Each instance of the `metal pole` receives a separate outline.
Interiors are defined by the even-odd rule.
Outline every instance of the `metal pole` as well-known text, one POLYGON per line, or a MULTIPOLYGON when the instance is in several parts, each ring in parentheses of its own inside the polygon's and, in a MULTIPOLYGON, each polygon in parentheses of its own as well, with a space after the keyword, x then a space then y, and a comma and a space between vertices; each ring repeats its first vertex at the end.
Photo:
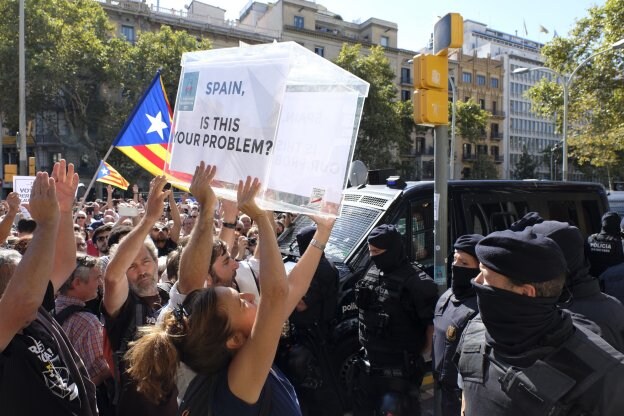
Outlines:
POLYGON ((455 179, 454 175, 455 163, 455 136, 456 114, 456 89, 453 77, 449 77, 449 79, 452 91, 452 110, 451 133, 451 140, 450 163, 450 172, 449 177, 451 180, 455 179))
POLYGON ((437 285, 446 289, 447 285, 448 223, 448 145, 448 125, 435 126, 434 169, 434 258, 434 280, 437 285))
POLYGON ((28 173, 27 152, 27 137, 25 115, 25 52, 24 39, 25 35, 24 20, 24 0, 19 0, 19 45, 18 49, 19 61, 19 83, 18 87, 19 91, 19 136, 20 140, 19 145, 19 174, 25 177, 28 173))
POLYGON ((563 86, 564 100, 562 136, 562 181, 568 181, 568 158, 567 135, 568 111, 569 89, 569 85, 572 79, 571 77, 564 79, 563 86))

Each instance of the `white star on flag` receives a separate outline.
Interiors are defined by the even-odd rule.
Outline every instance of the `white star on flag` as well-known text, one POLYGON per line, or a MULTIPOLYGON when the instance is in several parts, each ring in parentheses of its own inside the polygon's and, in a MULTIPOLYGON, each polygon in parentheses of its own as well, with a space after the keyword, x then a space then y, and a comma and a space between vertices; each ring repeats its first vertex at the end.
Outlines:
POLYGON ((102 168, 101 171, 102 175, 106 176, 110 173, 109 172, 106 168, 102 168))
POLYGON ((152 132, 157 132, 162 140, 164 140, 163 130, 167 128, 167 124, 163 121, 162 117, 162 113, 159 111, 155 118, 146 113, 147 118, 149 119, 151 124, 149 128, 145 134, 148 134, 152 132))

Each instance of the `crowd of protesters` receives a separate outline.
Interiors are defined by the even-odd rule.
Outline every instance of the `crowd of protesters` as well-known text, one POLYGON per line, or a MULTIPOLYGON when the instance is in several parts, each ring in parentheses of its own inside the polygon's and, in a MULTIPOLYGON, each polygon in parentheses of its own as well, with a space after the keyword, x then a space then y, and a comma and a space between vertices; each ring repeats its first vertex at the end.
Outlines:
MULTIPOLYGON (((297 383, 298 372, 280 364, 278 349, 288 319, 325 338, 337 294, 338 272, 323 254, 333 226, 333 219, 312 217, 316 225, 299 233, 301 258, 287 273, 277 243, 278 234, 289 231, 297 215, 263 210, 254 199, 262 184, 255 178, 240 178, 236 201, 219 200, 211 186, 217 168, 202 163, 196 167, 188 192, 175 199, 164 176, 155 177, 144 195, 135 184, 132 199, 115 199, 109 185, 106 200, 75 201, 78 180, 73 165, 60 160, 51 173, 37 172, 28 202, 11 192, 3 202, 0 226, 0 393, 3 415, 174 415, 179 414, 260 415, 337 414, 338 400, 330 390, 316 396, 307 389, 315 378, 307 374, 297 383)), ((601 292, 611 290, 620 300, 624 279, 620 218, 609 212, 603 218, 603 230, 585 241, 579 230, 567 223, 545 221, 533 212, 503 233, 461 236, 455 244, 452 285, 435 306, 435 286, 423 272, 419 287, 434 287, 426 302, 419 303, 422 334, 414 360, 424 365, 420 353, 433 347, 433 371, 444 415, 475 414, 570 414, 572 407, 593 414, 622 414, 622 382, 612 384, 624 372, 624 308, 618 299, 601 292), (529 398, 537 398, 535 405, 524 400, 515 380, 535 382, 529 398), (547 384, 566 381, 577 376, 556 398, 547 384), (565 357, 577 359, 587 374, 572 371, 565 357), (578 354, 581 349, 601 357, 593 361, 578 354), (569 355, 559 354, 564 345, 569 355)), ((383 274, 368 279, 383 288, 383 276, 399 276, 388 254, 395 237, 404 269, 413 272, 401 255, 400 234, 391 226, 375 229, 369 238, 372 259, 383 274)), ((364 345, 369 359, 386 345, 372 343, 370 322, 365 321, 364 345)), ((406 307, 402 283, 397 283, 397 308, 406 307)), ((380 404, 372 402, 357 414, 375 414, 380 404)), ((390 299, 370 283, 371 296, 390 299)))

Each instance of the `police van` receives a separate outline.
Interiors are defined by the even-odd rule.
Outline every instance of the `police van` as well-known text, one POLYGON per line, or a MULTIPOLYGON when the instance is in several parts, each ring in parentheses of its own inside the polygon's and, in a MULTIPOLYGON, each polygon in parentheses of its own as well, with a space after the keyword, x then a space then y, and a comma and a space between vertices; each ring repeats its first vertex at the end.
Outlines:
MULTIPOLYGON (((367 184, 349 188, 344 191, 340 214, 335 224, 325 250, 326 255, 340 271, 339 298, 333 335, 329 343, 335 367, 340 369, 338 375, 343 386, 349 383, 347 379, 353 355, 359 350, 357 334, 357 310, 354 297, 354 285, 364 275, 371 264, 366 241, 371 230, 378 225, 387 223, 396 224, 402 235, 410 259, 424 266, 425 270, 432 276, 434 249, 433 233, 434 227, 433 196, 433 181, 405 182, 394 180, 390 186, 383 184, 367 184)), ((448 203, 449 259, 452 253, 452 246, 457 237, 466 234, 475 233, 486 235, 494 231, 507 229, 512 223, 532 211, 538 212, 543 218, 567 222, 580 228, 585 237, 600 231, 602 214, 608 210, 607 195, 603 185, 593 183, 538 181, 489 181, 464 180, 448 182, 448 203)), ((299 255, 295 236, 300 229, 311 224, 311 219, 300 215, 278 240, 285 261, 296 261, 299 255)))
POLYGON ((609 192, 607 197, 609 202, 610 210, 618 213, 619 215, 624 217, 624 190, 615 190, 609 192))

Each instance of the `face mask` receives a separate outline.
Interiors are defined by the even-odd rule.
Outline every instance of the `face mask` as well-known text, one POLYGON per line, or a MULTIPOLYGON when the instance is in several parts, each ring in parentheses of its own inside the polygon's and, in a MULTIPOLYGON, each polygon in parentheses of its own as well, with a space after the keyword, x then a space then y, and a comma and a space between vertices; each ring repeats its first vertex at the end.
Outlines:
POLYGON ((480 273, 480 269, 476 268, 471 268, 455 266, 452 266, 452 282, 451 286, 454 295, 459 298, 461 297, 474 296, 474 290, 471 283, 471 280, 477 277, 480 273))
POLYGON ((506 290, 480 284, 473 282, 474 287, 482 320, 487 330, 486 339, 494 348, 510 354, 521 353, 539 344, 544 337, 560 324, 562 319, 556 307, 557 297, 531 297, 506 290))
POLYGON ((383 253, 370 257, 375 264, 377 268, 384 272, 389 272, 395 269, 400 264, 397 256, 392 254, 392 252, 387 250, 383 253))

